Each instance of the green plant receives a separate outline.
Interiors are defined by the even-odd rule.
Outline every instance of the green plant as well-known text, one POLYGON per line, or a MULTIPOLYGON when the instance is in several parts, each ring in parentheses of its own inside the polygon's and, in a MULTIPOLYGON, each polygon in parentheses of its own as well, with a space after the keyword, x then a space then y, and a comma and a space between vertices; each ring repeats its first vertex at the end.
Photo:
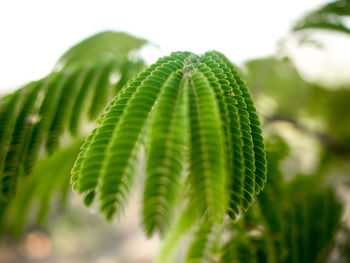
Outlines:
POLYGON ((78 128, 85 119, 91 120, 95 119, 104 107, 108 100, 112 98, 126 82, 130 75, 134 74, 144 67, 143 61, 137 58, 134 62, 127 57, 130 52, 141 48, 146 42, 123 33, 103 32, 79 44, 68 51, 59 61, 56 66, 59 70, 53 72, 41 80, 30 83, 13 93, 5 96, 0 101, 0 117, 1 121, 0 142, 0 167, 1 173, 0 216, 4 213, 8 202, 12 199, 15 193, 18 177, 30 174, 39 155, 43 144, 46 152, 51 155, 60 145, 60 138, 66 134, 66 129, 75 138, 80 138, 87 132, 78 128), (112 86, 108 78, 118 72, 121 76, 118 82, 112 86), (86 59, 86 53, 92 60, 86 59), (114 44, 108 45, 109 41, 114 44))
MULTIPOLYGON (((193 220, 191 224, 198 223, 204 226, 208 235, 223 222, 226 213, 234 220, 242 210, 246 211, 252 203, 254 193, 259 193, 266 180, 266 164, 263 141, 259 121, 249 92, 236 68, 219 52, 208 52, 201 57, 188 52, 178 52, 163 58, 143 72, 133 77, 109 104, 97 122, 102 124, 88 136, 73 168, 71 181, 74 189, 85 194, 84 203, 90 205, 97 191, 101 204, 101 210, 109 220, 117 210, 121 210, 136 176, 135 167, 141 146, 145 148, 147 161, 143 208, 143 223, 146 233, 150 236, 156 229, 164 236, 178 207, 185 205, 193 209, 193 220), (189 166, 188 176, 184 166, 189 166)), ((64 111, 70 108, 66 103, 74 103, 65 99, 76 85, 72 85, 80 76, 80 69, 64 79, 60 75, 54 77, 55 84, 45 94, 39 114, 40 120, 33 128, 35 147, 28 142, 28 156, 32 158, 37 151, 42 139, 35 131, 49 127, 45 143, 47 151, 51 153, 56 149, 64 123, 76 124, 74 117, 68 118, 64 111), (52 93, 62 89, 62 99, 57 99, 54 107, 53 99, 60 98, 52 93), (51 125, 46 125, 47 120, 51 120, 51 125)), ((10 145, 25 145, 21 140, 27 139, 24 120, 35 110, 34 105, 41 87, 40 82, 23 88, 31 95, 24 98, 13 132, 22 131, 18 137, 15 133, 10 145)), ((11 163, 7 157, 2 179, 2 195, 9 201, 15 194, 17 170, 9 171, 7 165, 13 163, 13 167, 26 166, 25 155, 21 159, 22 149, 12 153, 11 146, 7 156, 15 155, 11 163)), ((106 93, 106 79, 114 62, 107 61, 105 70, 101 74, 97 92, 93 95, 88 114, 94 115, 106 93)), ((5 117, 13 99, 17 102, 17 92, 7 99, 3 112, 5 117)), ((204 250, 203 244, 193 247, 194 252, 189 252, 189 257, 197 257, 198 250, 204 250)), ((74 107, 71 116, 79 116, 74 107)))
POLYGON ((293 30, 298 31, 307 29, 311 29, 332 30, 342 32, 348 34, 350 33, 350 30, 344 21, 345 17, 350 15, 350 0, 338 0, 325 5, 320 8, 309 13, 300 19, 294 26, 293 30))
MULTIPOLYGON (((234 220, 241 210, 247 210, 252 202, 254 192, 260 193, 266 180, 266 164, 263 141, 257 115, 248 91, 237 70, 224 56, 217 52, 208 52, 200 57, 188 52, 178 52, 166 57, 162 58, 148 69, 133 78, 109 105, 99 120, 101 126, 95 129, 85 142, 72 171, 73 188, 81 193, 85 193, 85 204, 90 205, 97 192, 100 200, 100 209, 109 220, 115 212, 121 210, 135 179, 135 167, 138 157, 140 146, 143 142, 146 153, 146 177, 143 200, 143 225, 147 234, 151 235, 156 229, 164 236, 173 218, 179 196, 187 197, 182 203, 191 208, 193 213, 193 223, 200 223, 206 230, 204 235, 211 235, 211 229, 222 223, 226 212, 234 220), (189 169, 188 175, 183 176, 184 168, 188 163, 189 169)), ((205 245, 193 245, 193 257, 202 255, 205 245)))
MULTIPOLYGON (((336 245, 334 237, 341 226, 342 207, 326 177, 330 169, 346 164, 350 153, 349 138, 350 126, 347 115, 349 93, 347 89, 331 90, 305 82, 299 75, 290 59, 267 58, 248 61, 246 76, 222 54, 216 51, 209 51, 200 56, 190 52, 174 52, 145 69, 145 64, 137 52, 148 42, 125 34, 108 31, 98 34, 78 44, 63 55, 51 73, 43 79, 28 84, 13 93, 0 97, 0 229, 2 234, 9 233, 18 237, 27 227, 27 222, 43 224, 51 205, 59 195, 58 205, 65 205, 71 185, 82 196, 86 207, 96 203, 106 220, 111 220, 125 208, 132 189, 139 183, 142 190, 142 226, 147 237, 158 233, 163 242, 157 260, 163 262, 324 262, 336 245), (281 168, 293 147, 281 136, 269 132, 270 126, 277 122, 287 123, 300 132, 316 138, 319 144, 320 162, 311 174, 285 175, 281 168), (266 150, 260 122, 245 77, 257 102, 266 97, 277 104, 264 117, 266 150), (306 114, 311 118, 322 120, 326 128, 314 131, 303 126, 299 121, 306 114)), ((348 1, 337 1, 308 14, 296 24, 294 31, 313 28, 328 28, 348 33, 346 26, 337 20, 348 14, 348 1)))

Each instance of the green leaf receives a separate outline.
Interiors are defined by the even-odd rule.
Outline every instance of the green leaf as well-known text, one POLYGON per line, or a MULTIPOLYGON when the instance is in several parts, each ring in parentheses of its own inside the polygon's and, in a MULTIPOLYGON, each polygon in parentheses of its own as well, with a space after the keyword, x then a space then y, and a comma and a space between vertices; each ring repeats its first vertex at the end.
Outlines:
POLYGON ((146 151, 146 176, 143 199, 143 225, 148 236, 158 230, 163 237, 172 224, 172 217, 176 216, 179 196, 187 197, 196 219, 205 217, 203 224, 221 224, 226 213, 235 219, 242 209, 246 210, 252 202, 254 193, 260 191, 266 181, 266 163, 260 125, 249 92, 236 69, 222 54, 212 51, 200 57, 188 52, 177 52, 161 59, 128 82, 115 99, 111 101, 98 121, 100 125, 87 137, 72 171, 71 181, 74 189, 85 195, 85 204, 90 205, 96 196, 100 199, 100 210, 110 219, 123 208, 134 182, 140 147, 143 143, 146 151))
POLYGON ((161 92, 158 103, 153 114, 151 126, 149 150, 147 154, 147 158, 146 171, 147 175, 143 200, 143 224, 148 234, 151 234, 157 228, 161 234, 169 227, 170 222, 174 215, 174 207, 176 204, 180 193, 184 159, 187 133, 186 127, 188 120, 187 108, 188 104, 187 99, 188 79, 183 77, 183 73, 180 71, 173 73, 161 92))
MULTIPOLYGON (((14 93, 0 99, 0 189, 0 200, 9 202, 15 194, 17 178, 22 174, 29 175, 33 169, 38 158, 46 154, 51 154, 59 148, 62 140, 66 146, 73 138, 65 136, 68 129, 74 137, 79 137, 90 131, 85 124, 83 129, 78 129, 80 123, 84 123, 100 114, 107 101, 116 95, 116 89, 111 85, 110 80, 111 75, 120 72, 123 65, 123 72, 134 72, 136 65, 140 68, 143 64, 142 59, 137 59, 137 63, 130 60, 129 53, 140 48, 146 42, 123 33, 105 32, 72 48, 64 57, 67 67, 61 67, 55 72, 38 81, 26 85, 14 93), (82 56, 88 49, 91 57, 82 56), (111 45, 107 48, 103 41, 107 41, 111 45), (119 55, 112 55, 111 50, 116 51, 119 55), (118 46, 117 50, 112 48, 113 43, 118 46), (44 145, 46 152, 42 149, 44 145), (120 42, 116 43, 119 38, 120 42)), ((130 75, 126 74, 123 81, 127 81, 130 75)))
POLYGON ((58 66, 71 67, 80 66, 83 64, 92 64, 96 61, 102 58, 111 57, 116 57, 119 62, 120 63, 125 60, 131 51, 139 50, 143 46, 148 42, 143 39, 137 38, 126 33, 120 32, 106 31, 94 35, 82 41, 68 50, 63 56, 59 59, 58 66))
POLYGON ((22 165, 21 160, 22 153, 25 149, 24 148, 28 139, 28 136, 31 132, 32 125, 31 116, 30 116, 35 103, 36 98, 40 89, 40 83, 33 83, 24 90, 23 91, 22 96, 24 96, 17 118, 16 122, 13 128, 13 132, 11 137, 11 141, 8 147, 5 162, 3 168, 1 185, 2 187, 2 194, 10 200, 13 196, 15 192, 16 188, 16 182, 20 173, 22 172, 22 165))
POLYGON ((223 139, 219 111, 214 92, 210 84, 202 73, 195 69, 191 73, 191 78, 189 90, 190 122, 190 132, 191 136, 190 151, 190 173, 188 177, 190 185, 191 200, 202 213, 208 213, 210 218, 217 222, 222 220, 226 207, 226 161, 224 153, 223 139))
POLYGON ((295 24, 293 28, 294 31, 298 31, 307 29, 330 30, 336 31, 348 34, 350 34, 350 28, 346 24, 344 18, 350 16, 350 0, 338 0, 327 4, 323 6, 316 10, 312 11, 304 16, 298 21, 295 24))
POLYGON ((225 130, 227 149, 226 147, 228 165, 227 163, 228 171, 228 191, 230 192, 229 209, 228 213, 232 219, 235 219, 239 214, 243 196, 243 182, 244 178, 243 169, 243 161, 244 163, 242 147, 243 143, 241 129, 237 107, 236 108, 237 102, 233 95, 233 90, 230 84, 233 83, 233 77, 227 65, 220 59, 211 52, 206 52, 202 59, 202 60, 212 71, 220 84, 217 92, 217 99, 219 100, 220 104, 223 122, 226 125, 225 130))

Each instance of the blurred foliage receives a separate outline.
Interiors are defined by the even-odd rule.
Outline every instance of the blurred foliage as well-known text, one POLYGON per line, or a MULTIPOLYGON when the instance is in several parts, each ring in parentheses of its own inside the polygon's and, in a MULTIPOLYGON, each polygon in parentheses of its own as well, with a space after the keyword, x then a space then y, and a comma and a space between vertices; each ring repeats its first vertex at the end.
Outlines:
POLYGON ((294 116, 307 107, 313 93, 313 86, 310 90, 310 85, 303 80, 288 57, 281 59, 273 57, 267 57, 246 62, 247 76, 247 81, 253 95, 258 99, 262 96, 267 96, 273 99, 273 101, 278 105, 275 108, 274 104, 270 105, 269 110, 275 110, 276 113, 288 116, 294 116))
MULTIPOLYGON (((278 167, 277 159, 282 159, 284 150, 280 149, 276 151, 271 150, 276 146, 284 148, 287 143, 267 144, 268 174, 268 180, 265 189, 258 197, 257 208, 243 218, 250 227, 246 231, 246 241, 247 247, 254 246, 258 260, 254 262, 343 262, 348 256, 349 237, 348 224, 348 215, 341 221, 343 208, 335 194, 341 185, 346 189, 342 199, 346 199, 348 194, 350 147, 350 83, 341 87, 323 86, 307 82, 299 74, 290 58, 269 57, 252 60, 245 63, 246 73, 249 85, 256 100, 260 111, 264 117, 265 129, 274 123, 287 124, 274 131, 284 137, 286 133, 293 133, 294 140, 298 140, 303 134, 315 139, 320 148, 317 157, 317 164, 311 173, 306 175, 296 174, 287 180, 278 167), (260 237, 249 237, 252 227, 261 231, 260 237), (347 237, 338 242, 334 235, 339 231, 347 237), (336 256, 330 254, 333 250, 337 251, 336 256)), ((350 1, 337 1, 326 5, 317 10, 312 12, 299 21, 294 30, 311 29, 330 29, 350 33, 349 29, 343 23, 343 18, 350 15, 350 1)), ((289 146, 292 150, 298 147, 294 141, 288 141, 289 146)), ((285 160, 295 165, 301 165, 294 160, 285 160)), ((240 237, 243 229, 239 229, 240 237)), ((347 202, 343 205, 348 206, 347 202)))
POLYGON ((43 159, 39 160, 31 176, 23 176, 19 178, 17 193, 15 197, 11 202, 5 214, 0 228, 0 232, 8 232, 16 237, 21 234, 24 228, 28 229, 29 226, 44 225, 49 207, 58 207, 65 208, 70 191, 70 172, 78 153, 83 140, 78 140, 70 146, 64 149, 59 150, 43 159))
POLYGON ((131 76, 145 67, 144 63, 137 53, 146 42, 123 33, 108 31, 89 38, 72 48, 61 58, 60 63, 64 63, 59 68, 42 79, 31 82, 13 93, 0 98, 0 223, 8 205, 16 194, 18 181, 23 176, 28 176, 32 171, 38 159, 52 154, 63 145, 65 146, 78 141, 90 131, 93 122, 102 112, 108 101, 114 97, 131 76))
POLYGON ((350 35, 350 29, 344 22, 344 18, 350 16, 350 0, 339 0, 332 2, 321 7, 320 8, 309 13, 300 19, 295 25, 293 29, 294 31, 298 31, 308 29, 324 29, 337 31, 345 33, 350 35))
MULTIPOLYGON (((335 263, 350 259, 349 215, 342 212, 348 208, 350 157, 350 85, 336 88, 309 83, 302 78, 290 59, 271 56, 246 62, 246 78, 260 113, 264 118, 264 136, 267 140, 268 179, 265 187, 255 199, 252 209, 246 214, 241 213, 234 222, 228 219, 219 227, 203 224, 203 220, 195 220, 195 208, 184 202, 185 196, 180 196, 183 206, 175 213, 175 223, 164 238, 158 257, 158 262, 226 262, 231 263, 331 262, 332 250, 340 252, 335 263), (285 165, 300 166, 300 162, 291 159, 289 154, 299 146, 285 139, 285 133, 293 133, 295 140, 302 140, 303 135, 315 138, 319 147, 314 167, 310 174, 284 174, 285 165), (343 204, 338 199, 340 186, 346 189, 342 198, 343 204), (336 234, 342 232, 346 238, 337 241, 336 234), (272 124, 287 124, 282 129, 272 124), (198 260, 205 254, 205 261, 198 260)), ((61 212, 70 196, 69 172, 75 160, 84 136, 90 129, 91 120, 100 114, 107 100, 119 92, 132 76, 144 69, 144 63, 137 52, 147 41, 122 33, 108 31, 100 33, 74 46, 60 58, 53 73, 41 80, 30 83, 17 91, 0 99, 0 125, 10 127, 0 132, 0 150, 1 180, 5 178, 8 171, 17 175, 14 183, 17 194, 8 199, 0 190, 0 211, 4 212, 0 226, 1 233, 7 233, 19 237, 23 231, 44 223, 48 215, 61 212), (55 105, 45 127, 45 133, 38 142, 38 153, 31 156, 31 163, 40 158, 34 167, 31 176, 23 176, 30 173, 31 169, 27 170, 23 158, 13 159, 14 153, 25 153, 33 135, 45 115, 41 115, 38 122, 27 122, 28 118, 42 114, 45 100, 49 106, 55 105), (65 113, 63 106, 75 112, 85 112, 83 118, 65 113), (57 133, 52 133, 57 127, 51 126, 61 118, 65 120, 57 133), (83 87, 74 91, 72 83, 74 79, 83 87), (73 96, 63 96, 67 92, 73 96), (53 99, 47 100, 48 94, 53 99)), ((337 0, 307 14, 296 23, 293 30, 298 31, 306 29, 329 29, 349 34, 350 30, 343 20, 350 16, 350 0, 337 0)), ((89 216, 79 216, 73 213, 65 216, 74 222, 72 232, 89 216)), ((301 159, 307 155, 301 152, 301 159)))
POLYGON ((286 223, 284 235, 288 249, 287 258, 286 262, 322 262, 327 258, 330 251, 333 247, 336 230, 339 230, 342 210, 342 206, 336 198, 333 189, 322 186, 322 180, 317 176, 310 176, 306 177, 301 175, 293 180, 286 190, 286 198, 284 210, 284 219, 286 223))
POLYGON ((57 64, 58 67, 69 67, 80 66, 83 64, 91 64, 105 56, 115 57, 117 62, 121 63, 129 58, 129 59, 133 56, 137 56, 137 51, 147 44, 147 41, 143 39, 137 38, 126 33, 120 32, 109 31, 105 31, 94 35, 80 42, 76 45, 69 49, 59 60, 57 64), (132 53, 134 50, 135 54, 132 53))
MULTIPOLYGON (((350 111, 348 104, 350 100, 350 86, 338 89, 333 89, 330 87, 321 87, 307 82, 303 80, 289 58, 285 58, 281 59, 272 57, 248 61, 246 64, 248 83, 256 100, 267 98, 272 99, 269 105, 267 105, 269 112, 261 112, 269 120, 282 120, 293 122, 297 125, 301 118, 307 118, 321 123, 320 127, 316 127, 318 134, 323 132, 332 135, 332 139, 339 142, 343 146, 335 145, 329 145, 336 151, 349 153, 350 149, 350 111)), ((333 144, 336 142, 328 141, 330 138, 324 138, 326 144, 333 144)))
POLYGON ((318 176, 308 175, 299 175, 289 182, 284 180, 283 175, 278 167, 281 160, 286 157, 288 150, 287 144, 280 138, 274 137, 267 145, 268 173, 268 181, 264 190, 258 197, 255 207, 245 215, 242 222, 233 226, 233 236, 224 246, 223 262, 326 262, 328 255, 334 244, 335 233, 339 229, 342 210, 342 206, 335 196, 333 189, 326 185, 318 176))

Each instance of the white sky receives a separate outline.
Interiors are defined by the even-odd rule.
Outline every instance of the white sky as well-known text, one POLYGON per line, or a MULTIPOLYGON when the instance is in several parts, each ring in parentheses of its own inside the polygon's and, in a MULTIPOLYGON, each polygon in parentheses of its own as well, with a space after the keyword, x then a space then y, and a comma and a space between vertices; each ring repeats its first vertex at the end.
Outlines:
POLYGON ((192 0, 158 1, 154 0, 140 1, 133 0, 119 1, 101 0, 97 1, 87 0, 54 1, 42 0, 0 0, 0 91, 11 89, 28 81, 40 78, 47 74, 52 68, 57 59, 72 45, 86 37, 97 32, 110 29, 124 31, 147 39, 160 46, 160 51, 156 54, 150 52, 146 53, 149 62, 153 62, 158 56, 167 54, 172 51, 181 50, 188 50, 199 53, 212 49, 221 51, 234 61, 240 62, 249 58, 268 55, 274 52, 277 41, 286 35, 293 21, 301 16, 304 12, 314 8, 326 1, 322 0, 248 0, 242 1, 234 0, 198 1, 192 0))

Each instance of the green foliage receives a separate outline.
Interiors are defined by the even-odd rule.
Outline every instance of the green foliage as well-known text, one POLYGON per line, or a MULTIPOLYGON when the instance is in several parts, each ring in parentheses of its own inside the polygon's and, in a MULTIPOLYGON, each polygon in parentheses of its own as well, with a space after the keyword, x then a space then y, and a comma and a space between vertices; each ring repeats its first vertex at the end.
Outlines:
POLYGON ((1 222, 0 233, 9 233, 16 237, 21 234, 25 227, 38 224, 42 225, 45 223, 49 207, 61 207, 65 206, 70 192, 69 189, 70 171, 78 154, 82 141, 78 139, 75 143, 68 147, 57 151, 52 155, 38 161, 38 163, 35 167, 33 173, 29 176, 23 176, 19 178, 17 193, 11 201, 1 222))
POLYGON ((249 86, 251 87, 252 93, 256 99, 260 99, 263 96, 272 98, 277 105, 274 109, 273 104, 271 104, 268 110, 270 111, 274 110, 274 113, 285 116, 296 116, 309 105, 310 102, 317 102, 317 100, 313 100, 313 95, 316 95, 315 87, 304 81, 297 71, 295 67, 288 58, 280 59, 273 57, 268 57, 249 61, 246 63, 247 71, 247 81, 249 86))
MULTIPOLYGON (((256 100, 258 101, 267 97, 271 99, 267 112, 263 114, 268 121, 272 121, 276 120, 287 121, 299 126, 298 119, 307 117, 311 120, 315 120, 322 124, 323 129, 316 130, 313 136, 322 137, 321 141, 330 151, 346 155, 349 150, 350 142, 349 138, 350 130, 350 119, 347 117, 350 113, 350 109, 347 105, 350 98, 350 90, 348 85, 341 88, 335 89, 331 87, 322 87, 318 85, 309 83, 302 79, 289 58, 281 59, 270 57, 248 61, 246 64, 248 71, 247 81, 256 100), (322 133, 330 134, 333 138, 326 138, 322 133)), ((302 130, 306 128, 298 127, 302 130)))
POLYGON ((285 241, 288 248, 287 258, 286 262, 316 262, 323 261, 328 254, 333 245, 335 232, 339 227, 342 207, 337 200, 332 189, 327 188, 323 189, 315 186, 319 178, 304 178, 300 177, 295 179, 288 187, 287 192, 286 204, 284 207, 284 219, 286 223, 284 233, 285 241))
POLYGON ((135 52, 144 46, 148 42, 143 39, 137 38, 126 33, 120 32, 106 31, 94 35, 82 41, 68 50, 64 55, 62 55, 58 62, 58 66, 62 67, 62 65, 65 67, 74 67, 79 66, 83 64, 94 64, 94 61, 101 59, 101 57, 115 57, 119 67, 126 61, 128 56, 133 55, 131 52, 135 52))
POLYGON ((51 155, 61 145, 80 137, 87 132, 79 128, 83 122, 94 120, 108 102, 118 91, 117 84, 110 82, 110 77, 116 73, 122 74, 122 82, 143 65, 142 60, 132 61, 127 57, 130 51, 141 47, 146 42, 122 33, 105 32, 86 40, 74 47, 63 56, 66 65, 58 71, 50 74, 41 80, 30 83, 15 92, 0 99, 0 205, 0 219, 8 204, 15 195, 18 179, 31 173, 38 158, 46 153, 51 155), (110 49, 114 42, 119 47, 114 51, 120 55, 114 56, 110 49), (83 55, 87 50, 94 60, 88 60, 83 55), (104 41, 108 39, 110 46, 105 46, 104 41), (67 135, 69 131, 72 136, 67 135))
MULTIPOLYGON (((100 125, 87 137, 72 171, 72 179, 73 189, 85 195, 85 204, 90 205, 94 198, 98 197, 101 211, 110 220, 115 213, 123 209, 136 177, 136 166, 139 159, 140 149, 144 148, 146 153, 146 176, 143 199, 143 226, 148 236, 157 231, 164 235, 172 224, 171 220, 178 212, 178 207, 190 207, 194 216, 186 229, 197 232, 188 254, 188 262, 198 261, 205 255, 213 235, 212 230, 222 224, 225 213, 235 218, 252 204, 254 194, 259 192, 266 180, 266 164, 263 139, 261 133, 260 124, 251 97, 237 69, 221 54, 215 51, 205 53, 202 57, 188 52, 177 52, 161 59, 131 80, 108 106, 99 120, 100 125), (192 225, 196 222, 203 227, 196 230, 192 225)), ((173 245, 179 237, 170 234, 173 245)), ((179 221, 185 220, 186 215, 180 216, 179 221)))
POLYGON ((247 262, 248 263, 256 263, 258 262, 257 257, 257 249, 253 242, 249 239, 245 233, 236 233, 225 245, 223 249, 223 251, 222 262, 239 263, 247 262))
MULTIPOLYGON (((44 78, 26 85, 12 94, 0 98, 0 231, 17 236, 29 225, 43 224, 51 205, 60 207, 65 204, 69 191, 69 179, 74 190, 82 194, 86 207, 97 201, 101 211, 109 221, 123 210, 134 185, 137 181, 142 183, 142 226, 148 237, 158 232, 163 242, 156 261, 160 263, 183 262, 325 262, 334 244, 334 237, 339 228, 342 208, 333 190, 324 178, 332 167, 344 173, 350 150, 349 88, 333 90, 305 82, 288 58, 280 59, 272 57, 250 61, 246 65, 249 91, 238 68, 219 52, 211 51, 199 56, 189 52, 177 52, 162 58, 142 72, 144 64, 135 52, 148 42, 123 33, 102 32, 73 47, 60 58, 54 71, 44 78), (286 180, 280 168, 281 161, 289 154, 289 145, 277 136, 268 138, 266 155, 260 122, 249 90, 259 103, 268 97, 265 125, 277 120, 286 121, 299 131, 315 136, 323 147, 319 165, 312 175, 300 175, 286 180), (310 130, 298 123, 304 117, 322 122, 322 129, 310 130), (83 142, 82 136, 91 131, 85 126, 100 115, 105 106, 104 112, 97 120, 98 125, 83 142), (145 174, 139 172, 139 163, 145 163, 145 174), (116 82, 110 82, 117 74, 121 78, 116 82)), ((349 15, 349 1, 339 0, 310 13, 296 24, 294 31, 310 28, 332 29, 350 33, 341 18, 349 15)))
POLYGON ((295 25, 293 29, 294 31, 298 31, 308 29, 322 29, 333 30, 345 33, 350 35, 350 30, 344 22, 344 17, 350 16, 350 0, 338 0, 325 5, 318 9, 309 13, 298 21, 295 25))
MULTIPOLYGON (((168 207, 169 205, 173 206, 178 198, 181 187, 181 176, 184 158, 183 153, 186 146, 186 119, 188 103, 187 99, 188 85, 180 85, 182 74, 174 74, 173 79, 169 80, 168 85, 161 92, 158 104, 154 111, 150 135, 150 145, 146 167, 148 178, 145 185, 143 210, 144 220, 144 224, 151 234, 154 228, 162 224, 168 225, 173 216, 174 207, 168 207), (163 222, 156 222, 147 219, 154 216, 160 216, 159 220, 163 220, 163 222), (164 198, 164 202, 158 202, 159 198, 164 198), (153 203, 147 198, 155 198, 153 203), (162 217, 163 211, 166 211, 163 218, 162 217), (163 190, 166 194, 162 197, 163 190)), ((159 229, 163 232, 165 230, 159 229)))
POLYGON ((288 146, 281 139, 273 138, 267 145, 268 179, 265 189, 258 197, 257 203, 249 213, 244 216, 243 221, 231 228, 231 239, 224 244, 223 262, 325 262, 334 242, 335 233, 339 229, 342 210, 342 206, 337 199, 332 189, 324 184, 318 176, 306 175, 297 176, 290 182, 285 181, 278 164, 288 154, 288 146))

